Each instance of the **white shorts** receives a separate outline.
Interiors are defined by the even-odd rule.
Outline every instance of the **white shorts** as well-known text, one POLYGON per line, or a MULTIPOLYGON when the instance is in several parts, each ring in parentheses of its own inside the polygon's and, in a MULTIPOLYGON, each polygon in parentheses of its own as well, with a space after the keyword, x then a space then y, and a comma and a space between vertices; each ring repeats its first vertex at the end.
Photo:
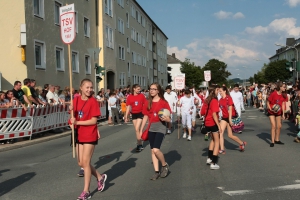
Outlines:
POLYGON ((183 128, 184 128, 188 127, 190 130, 192 126, 191 121, 192 115, 190 114, 183 113, 182 116, 182 124, 183 128))

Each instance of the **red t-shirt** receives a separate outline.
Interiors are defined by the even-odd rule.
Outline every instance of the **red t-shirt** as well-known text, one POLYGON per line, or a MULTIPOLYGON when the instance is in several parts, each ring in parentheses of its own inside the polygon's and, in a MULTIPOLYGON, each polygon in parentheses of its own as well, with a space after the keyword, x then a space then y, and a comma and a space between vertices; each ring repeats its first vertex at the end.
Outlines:
POLYGON ((147 99, 146 101, 145 105, 144 103, 143 114, 148 116, 149 117, 149 121, 151 121, 151 123, 155 122, 159 122, 160 120, 158 114, 158 112, 162 109, 168 109, 170 112, 171 114, 171 110, 169 105, 167 101, 161 99, 157 102, 152 102, 152 105, 150 110, 147 109, 148 105, 147 99))
POLYGON ((282 108, 283 101, 284 102, 288 101, 287 100, 281 93, 280 95, 276 92, 278 91, 275 91, 271 93, 268 99, 270 107, 271 108, 276 104, 278 104, 281 108, 279 112, 275 113, 271 110, 268 109, 268 112, 271 114, 281 115, 284 108, 282 108))
MULTIPOLYGON (((84 121, 89 120, 93 117, 97 117, 101 115, 100 110, 98 103, 96 99, 92 97, 85 101, 80 98, 82 97, 77 97, 73 100, 74 110, 74 117, 75 117, 77 121, 84 121)), ((94 142, 98 140, 97 125, 96 123, 95 125, 91 125, 85 126, 81 125, 77 125, 78 131, 78 141, 81 142, 94 142)))
POLYGON ((227 94, 225 98, 221 98, 219 101, 219 105, 222 112, 222 118, 229 118, 229 106, 232 106, 232 117, 235 117, 236 115, 234 104, 232 99, 231 96, 228 95, 227 94))
POLYGON ((212 99, 209 105, 208 114, 206 115, 207 110, 208 106, 208 105, 205 101, 204 103, 201 110, 201 114, 202 116, 206 116, 205 119, 205 126, 209 126, 210 127, 216 125, 216 124, 213 118, 213 113, 215 112, 217 115, 218 117, 219 108, 219 104, 217 99, 212 99))
POLYGON ((126 104, 127 106, 131 106, 131 113, 139 113, 143 111, 143 107, 146 101, 146 99, 144 95, 140 93, 141 94, 135 95, 130 95, 127 97, 126 104))

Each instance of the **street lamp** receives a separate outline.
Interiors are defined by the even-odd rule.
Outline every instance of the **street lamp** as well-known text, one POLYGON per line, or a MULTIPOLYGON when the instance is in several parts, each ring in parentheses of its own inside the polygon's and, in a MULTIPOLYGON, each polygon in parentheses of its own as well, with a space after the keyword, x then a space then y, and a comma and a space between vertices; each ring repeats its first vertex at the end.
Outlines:
POLYGON ((293 46, 284 45, 276 43, 274 44, 277 46, 285 47, 294 48, 296 51, 296 66, 295 67, 297 79, 298 82, 298 76, 297 65, 299 60, 298 59, 298 49, 294 46, 298 45, 298 43, 293 46))

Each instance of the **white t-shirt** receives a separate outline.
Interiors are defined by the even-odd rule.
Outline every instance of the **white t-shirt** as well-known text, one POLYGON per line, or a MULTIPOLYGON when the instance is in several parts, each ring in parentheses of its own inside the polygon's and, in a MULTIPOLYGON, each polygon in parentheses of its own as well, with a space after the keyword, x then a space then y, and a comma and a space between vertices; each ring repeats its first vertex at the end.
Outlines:
POLYGON ((177 100, 177 96, 176 93, 171 91, 169 95, 166 91, 164 94, 164 97, 167 102, 168 102, 172 112, 175 112, 175 108, 176 104, 177 100), (173 102, 174 104, 175 106, 173 106, 173 102))
POLYGON ((192 97, 188 98, 186 96, 182 96, 184 97, 180 98, 181 112, 182 113, 186 114, 190 114, 190 110, 191 112, 193 105, 194 107, 194 102, 192 97))
POLYGON ((109 103, 111 108, 116 108, 116 103, 117 99, 114 97, 110 97, 108 101, 108 103, 109 103))
POLYGON ((55 103, 59 103, 59 98, 57 94, 55 93, 53 93, 49 90, 47 93, 46 98, 47 96, 48 103, 51 103, 51 99, 54 99, 55 103))

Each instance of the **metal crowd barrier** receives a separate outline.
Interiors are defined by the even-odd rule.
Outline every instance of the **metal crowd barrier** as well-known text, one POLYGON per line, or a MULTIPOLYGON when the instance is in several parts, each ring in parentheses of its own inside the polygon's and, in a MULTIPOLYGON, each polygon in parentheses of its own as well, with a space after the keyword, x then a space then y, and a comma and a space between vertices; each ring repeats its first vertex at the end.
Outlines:
MULTIPOLYGON (((8 108, 0 108, 0 140, 15 139, 15 138, 28 137, 31 139, 32 134, 43 132, 54 129, 59 128, 67 127, 68 125, 69 113, 68 106, 58 105, 51 105, 53 106, 38 107, 29 108, 26 112, 22 107, 8 108)), ((99 102, 99 107, 101 114, 100 119, 106 119, 106 106, 105 102, 99 102)))

